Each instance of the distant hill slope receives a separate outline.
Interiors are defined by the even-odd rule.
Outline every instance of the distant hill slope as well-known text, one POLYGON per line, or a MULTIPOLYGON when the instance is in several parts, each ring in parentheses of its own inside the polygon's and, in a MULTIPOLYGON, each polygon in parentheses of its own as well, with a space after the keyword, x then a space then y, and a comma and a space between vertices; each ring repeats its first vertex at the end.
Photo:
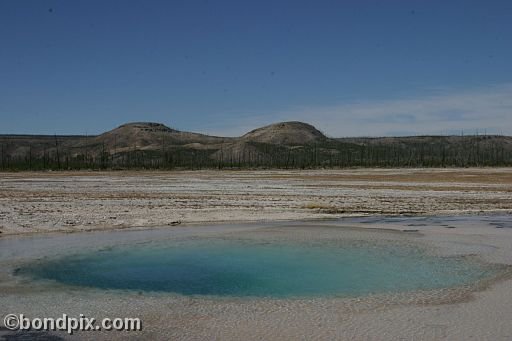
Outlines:
POLYGON ((216 137, 195 133, 178 131, 159 123, 145 122, 132 123, 124 124, 112 130, 95 137, 93 141, 98 144, 104 144, 108 150, 116 150, 116 152, 121 152, 135 149, 154 150, 162 149, 167 146, 195 144, 198 148, 227 142, 232 138, 216 137))
POLYGON ((489 135, 469 136, 423 136, 366 138, 362 137, 348 138, 328 138, 313 126, 302 122, 282 122, 255 129, 240 137, 218 137, 176 130, 159 123, 145 122, 126 123, 112 130, 96 136, 0 135, 0 169, 69 169, 92 168, 183 168, 264 167, 289 168, 324 167, 411 167, 480 166, 512 166, 512 137, 489 135))
POLYGON ((273 124, 253 130, 242 136, 242 139, 246 141, 283 145, 299 145, 326 140, 325 134, 323 134, 313 126, 302 122, 292 121, 294 122, 284 122, 273 124))

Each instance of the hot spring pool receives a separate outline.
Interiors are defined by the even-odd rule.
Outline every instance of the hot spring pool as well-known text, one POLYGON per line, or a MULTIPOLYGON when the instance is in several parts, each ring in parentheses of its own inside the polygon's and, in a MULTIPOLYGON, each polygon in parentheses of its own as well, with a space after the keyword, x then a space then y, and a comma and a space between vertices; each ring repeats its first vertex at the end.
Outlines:
POLYGON ((433 255, 420 248, 403 246, 398 244, 377 244, 369 242, 346 243, 322 240, 313 242, 226 238, 191 238, 183 240, 171 240, 113 247, 98 251, 45 260, 22 267, 18 272, 39 279, 46 279, 69 285, 105 289, 120 289, 165 292, 187 295, 202 295, 248 297, 271 297, 280 298, 330 296, 358 296, 376 293, 410 291, 461 286, 491 275, 492 270, 477 262, 458 257, 442 257, 433 255))

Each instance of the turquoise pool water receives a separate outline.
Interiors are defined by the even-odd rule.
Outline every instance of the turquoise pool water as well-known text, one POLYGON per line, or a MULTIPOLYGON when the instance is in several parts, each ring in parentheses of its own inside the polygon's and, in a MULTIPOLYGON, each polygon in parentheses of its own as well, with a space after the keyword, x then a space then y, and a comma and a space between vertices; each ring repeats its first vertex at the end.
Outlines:
POLYGON ((374 293, 408 291, 449 287, 467 284, 489 275, 491 271, 479 263, 460 258, 431 256, 420 249, 393 244, 387 245, 376 245, 372 243, 342 243, 320 242, 312 243, 226 239, 220 238, 195 238, 188 240, 159 242, 125 246, 45 261, 22 268, 20 272, 37 278, 48 279, 71 285, 108 289, 125 289, 141 291, 153 291, 192 295, 275 297, 279 298, 325 296, 356 296, 374 293))

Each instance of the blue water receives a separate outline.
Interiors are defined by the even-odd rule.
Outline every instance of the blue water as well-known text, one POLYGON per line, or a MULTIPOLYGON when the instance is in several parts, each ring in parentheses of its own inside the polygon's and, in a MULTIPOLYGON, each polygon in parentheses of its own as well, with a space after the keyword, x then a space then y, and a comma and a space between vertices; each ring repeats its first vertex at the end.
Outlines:
POLYGON ((192 295, 275 297, 356 296, 374 293, 406 291, 450 287, 469 283, 489 275, 490 271, 482 265, 459 258, 445 258, 431 256, 417 249, 393 245, 385 246, 362 243, 352 244, 320 243, 308 244, 288 242, 265 242, 209 238, 118 247, 102 251, 49 260, 22 268, 19 272, 39 278, 48 279, 71 285, 108 289, 127 289, 141 291, 156 291, 192 295))

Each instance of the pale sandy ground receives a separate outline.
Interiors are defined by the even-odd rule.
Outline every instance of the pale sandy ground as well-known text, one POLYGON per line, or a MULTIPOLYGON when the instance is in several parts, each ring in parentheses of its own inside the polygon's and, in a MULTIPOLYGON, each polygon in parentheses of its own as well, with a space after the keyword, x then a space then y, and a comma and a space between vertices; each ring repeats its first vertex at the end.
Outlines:
MULTIPOLYGON (((356 299, 333 298, 289 300, 254 299, 213 299, 71 288, 21 279, 11 273, 20 263, 89 247, 115 244, 145 235, 149 231, 124 231, 60 234, 40 234, 14 235, 28 232, 93 230, 132 227, 163 226, 180 219, 183 223, 230 221, 264 221, 336 217, 345 215, 406 214, 426 215, 480 213, 490 216, 440 222, 411 220, 370 223, 360 220, 311 222, 303 225, 303 231, 317 237, 315 230, 324 226, 393 229, 400 232, 373 231, 367 238, 399 240, 422 244, 444 255, 474 255, 489 263, 512 265, 512 226, 508 215, 512 210, 512 169, 451 170, 393 170, 209 172, 143 173, 28 173, 0 175, 0 291, 0 316, 14 312, 36 317, 86 314, 95 317, 138 316, 145 322, 142 333, 126 332, 81 333, 75 336, 83 339, 286 340, 512 340, 512 282, 510 275, 483 286, 408 294, 378 295, 356 299), (419 230, 412 233, 402 230, 419 230)), ((208 234, 235 230, 243 233, 266 226, 263 222, 251 225, 173 226, 151 231, 158 234, 208 234)), ((14 334, 0 330, 0 337, 14 334)))
POLYGON ((6 173, 0 174, 0 235, 48 231, 69 231, 158 226, 164 226, 176 223, 195 223, 225 221, 257 221, 300 220, 314 218, 332 218, 350 215, 441 214, 512 212, 512 169, 503 168, 477 169, 376 169, 285 171, 232 171, 122 172, 109 173, 87 172, 6 173))

